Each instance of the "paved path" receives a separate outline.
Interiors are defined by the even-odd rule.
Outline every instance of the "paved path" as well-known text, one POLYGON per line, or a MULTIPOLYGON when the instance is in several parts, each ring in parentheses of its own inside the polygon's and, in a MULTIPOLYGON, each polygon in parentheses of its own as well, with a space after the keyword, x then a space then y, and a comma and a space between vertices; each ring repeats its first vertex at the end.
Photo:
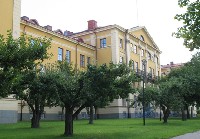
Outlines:
POLYGON ((189 133, 179 136, 171 138, 172 139, 200 139, 200 131, 196 131, 198 132, 189 133))

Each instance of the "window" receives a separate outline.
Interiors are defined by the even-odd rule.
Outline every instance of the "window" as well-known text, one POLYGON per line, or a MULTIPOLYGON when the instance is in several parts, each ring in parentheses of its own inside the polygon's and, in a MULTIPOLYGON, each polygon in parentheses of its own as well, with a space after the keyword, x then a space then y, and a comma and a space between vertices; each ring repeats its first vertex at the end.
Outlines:
POLYGON ((154 70, 153 68, 152 70, 152 75, 154 76, 155 75, 154 70))
POLYGON ((123 57, 120 56, 119 63, 122 64, 123 62, 123 57))
POLYGON ((102 38, 104 39, 100 39, 100 48, 105 48, 106 46, 106 38, 102 38))
POLYGON ((123 43, 122 39, 120 39, 120 43, 119 47, 122 48, 123 48, 123 43))
POLYGON ((35 43, 35 42, 32 38, 30 41, 30 47, 34 47, 35 43))
POLYGON ((85 56, 81 54, 80 55, 80 67, 85 67, 85 56))
POLYGON ((159 63, 159 59, 156 55, 156 61, 158 65, 159 63))
POLYGON ((134 52, 133 44, 131 42, 131 51, 134 52))
POLYGON ((141 56, 144 56, 144 49, 141 49, 141 56))
POLYGON ((41 73, 45 73, 45 69, 44 65, 40 64, 40 71, 41 73))
POLYGON ((135 69, 137 73, 138 71, 138 62, 135 62, 135 69))
POLYGON ((144 41, 144 38, 141 34, 140 39, 142 41, 144 41))
POLYGON ((153 68, 149 67, 149 73, 152 74, 152 69, 153 68))
POLYGON ((63 49, 62 48, 58 48, 58 60, 61 61, 63 60, 63 49))
POLYGON ((134 48, 134 53, 137 54, 137 46, 135 44, 133 48, 134 48))
POLYGON ((87 57, 87 64, 90 64, 90 57, 87 57))
POLYGON ((145 67, 143 63, 142 65, 142 71, 146 70, 145 69, 145 67))
POLYGON ((67 50, 66 53, 66 60, 69 64, 71 61, 71 51, 67 50))
POLYGON ((151 60, 151 55, 148 51, 148 59, 151 60))
POLYGON ((134 61, 132 59, 132 67, 133 71, 135 66, 134 65, 134 61))

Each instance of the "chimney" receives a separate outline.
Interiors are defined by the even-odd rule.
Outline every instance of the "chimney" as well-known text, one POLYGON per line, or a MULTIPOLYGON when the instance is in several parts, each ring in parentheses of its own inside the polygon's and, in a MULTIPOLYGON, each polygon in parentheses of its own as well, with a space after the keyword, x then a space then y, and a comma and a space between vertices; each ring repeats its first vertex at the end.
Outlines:
POLYGON ((67 31, 64 31, 64 36, 69 36, 73 34, 73 32, 69 31, 65 30, 67 31))
POLYGON ((97 21, 93 20, 89 20, 88 23, 88 30, 93 30, 97 28, 97 21))
POLYGON ((28 21, 29 19, 29 17, 25 16, 21 17, 22 20, 28 21))
POLYGON ((170 65, 173 65, 175 63, 171 62, 170 61, 170 65))
POLYGON ((48 25, 44 26, 45 29, 52 31, 52 26, 48 25))

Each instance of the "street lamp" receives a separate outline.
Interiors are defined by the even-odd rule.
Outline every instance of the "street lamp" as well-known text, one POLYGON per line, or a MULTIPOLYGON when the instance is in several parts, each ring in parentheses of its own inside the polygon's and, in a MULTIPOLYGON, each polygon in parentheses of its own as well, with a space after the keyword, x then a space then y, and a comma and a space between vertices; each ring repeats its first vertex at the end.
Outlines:
POLYGON ((145 102, 144 97, 144 87, 146 84, 145 85, 146 79, 146 66, 147 62, 144 58, 142 61, 143 69, 143 98, 142 102, 143 108, 143 125, 145 125, 145 103, 144 100, 145 102))

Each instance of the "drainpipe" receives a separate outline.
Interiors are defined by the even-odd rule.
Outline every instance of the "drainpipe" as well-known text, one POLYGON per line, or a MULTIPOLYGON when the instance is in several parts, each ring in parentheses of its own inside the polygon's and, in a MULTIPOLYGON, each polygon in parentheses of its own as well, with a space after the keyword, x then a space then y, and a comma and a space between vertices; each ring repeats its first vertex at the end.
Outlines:
POLYGON ((129 62, 127 57, 128 55, 127 47, 128 41, 127 37, 128 31, 128 29, 126 29, 125 32, 125 49, 126 61, 126 65, 128 65, 128 61, 129 62))
POLYGON ((78 48, 77 48, 79 44, 79 41, 76 45, 76 49, 75 62, 75 70, 77 73, 78 68, 77 70, 77 56, 78 56, 77 52, 78 48))
POLYGON ((95 55, 96 62, 95 63, 97 67, 97 35, 95 31, 96 30, 95 28, 93 32, 95 35, 95 41, 96 45, 95 47, 95 51, 96 57, 95 55))

